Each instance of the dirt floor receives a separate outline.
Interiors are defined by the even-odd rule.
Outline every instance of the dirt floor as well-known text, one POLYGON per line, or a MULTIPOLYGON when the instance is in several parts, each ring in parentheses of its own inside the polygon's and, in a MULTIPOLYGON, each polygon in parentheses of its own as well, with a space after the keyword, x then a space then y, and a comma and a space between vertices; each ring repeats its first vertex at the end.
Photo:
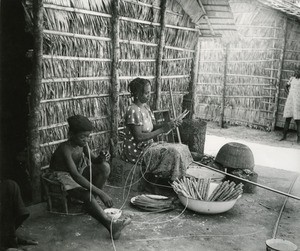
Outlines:
POLYGON ((242 126, 225 126, 225 128, 221 128, 217 123, 213 122, 208 122, 206 130, 207 134, 223 137, 226 137, 239 140, 245 140, 251 142, 272 146, 276 146, 289 148, 300 149, 300 144, 296 144, 297 138, 295 130, 290 130, 287 136, 287 139, 283 141, 278 140, 282 137, 282 129, 278 129, 270 132, 261 130, 252 129, 248 127, 242 126))
MULTIPOLYGON (((179 204, 175 210, 163 213, 155 213, 143 212, 131 206, 129 200, 138 193, 130 191, 127 199, 123 199, 123 189, 108 186, 104 189, 114 198, 115 207, 121 207, 124 203, 123 216, 132 217, 132 224, 125 228, 120 239, 113 243, 106 229, 89 216, 85 214, 74 216, 61 215, 48 213, 45 208, 45 203, 31 207, 32 214, 30 218, 19 231, 22 235, 26 235, 39 240, 39 245, 35 247, 30 247, 26 250, 35 251, 39 250, 44 251, 76 250, 80 251, 113 250, 148 251, 157 250, 161 251, 182 250, 190 251, 197 250, 227 251, 238 250, 252 251, 265 250, 265 241, 271 238, 278 214, 286 197, 257 187, 255 194, 243 194, 232 209, 225 213, 216 215, 201 215, 189 210, 184 210, 183 206, 179 204)), ((271 145, 279 145, 291 148, 300 148, 294 143, 295 139, 293 133, 286 143, 276 141, 280 136, 280 132, 264 132, 242 127, 233 127, 221 130, 214 124, 208 124, 207 134, 220 135, 236 138, 243 138, 253 142, 271 145)), ((289 198, 279 225, 277 237, 289 240, 300 247, 300 215, 299 211, 300 201, 289 198)), ((259 175, 258 182, 272 188, 287 192, 292 181, 299 173, 256 165, 255 170, 259 175)), ((297 178, 292 194, 300 196, 300 178, 297 178)))

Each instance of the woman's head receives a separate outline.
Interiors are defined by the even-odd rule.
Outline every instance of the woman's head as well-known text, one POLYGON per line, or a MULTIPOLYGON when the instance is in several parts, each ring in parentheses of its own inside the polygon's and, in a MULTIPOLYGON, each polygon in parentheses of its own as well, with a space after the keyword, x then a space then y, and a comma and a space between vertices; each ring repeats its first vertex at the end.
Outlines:
POLYGON ((129 85, 130 92, 132 97, 134 97, 134 101, 140 101, 141 103, 145 103, 149 101, 151 93, 151 85, 149 80, 141 78, 136 78, 130 82, 129 85))
POLYGON ((72 116, 67 119, 69 126, 69 136, 71 141, 76 145, 83 147, 89 140, 89 136, 92 130, 93 130, 93 126, 91 122, 88 118, 81 115, 76 115, 72 116))
POLYGON ((295 78, 299 79, 300 77, 300 66, 299 66, 295 69, 294 74, 295 78))

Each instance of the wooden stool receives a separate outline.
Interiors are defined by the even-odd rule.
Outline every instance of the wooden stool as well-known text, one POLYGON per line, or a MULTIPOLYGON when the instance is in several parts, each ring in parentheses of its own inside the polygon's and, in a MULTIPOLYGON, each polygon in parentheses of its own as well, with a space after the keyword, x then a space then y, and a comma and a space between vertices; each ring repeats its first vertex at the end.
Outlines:
POLYGON ((52 180, 48 178, 47 174, 43 174, 42 177, 42 183, 44 187, 48 206, 50 212, 57 212, 62 213, 69 214, 67 192, 65 188, 61 182, 52 180), (55 200, 60 201, 63 211, 61 212, 54 210, 53 209, 53 205, 55 200))

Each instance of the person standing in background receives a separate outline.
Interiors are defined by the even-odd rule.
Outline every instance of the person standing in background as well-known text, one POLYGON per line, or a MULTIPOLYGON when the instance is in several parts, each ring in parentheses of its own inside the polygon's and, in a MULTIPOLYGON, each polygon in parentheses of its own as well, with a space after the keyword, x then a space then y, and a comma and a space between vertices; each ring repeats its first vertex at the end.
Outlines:
POLYGON ((295 71, 293 77, 291 77, 285 88, 286 93, 288 94, 284 109, 283 117, 285 118, 285 122, 284 126, 283 135, 281 139, 279 140, 285 140, 289 129, 290 123, 293 117, 297 127, 297 143, 300 144, 300 66, 298 66, 295 71))

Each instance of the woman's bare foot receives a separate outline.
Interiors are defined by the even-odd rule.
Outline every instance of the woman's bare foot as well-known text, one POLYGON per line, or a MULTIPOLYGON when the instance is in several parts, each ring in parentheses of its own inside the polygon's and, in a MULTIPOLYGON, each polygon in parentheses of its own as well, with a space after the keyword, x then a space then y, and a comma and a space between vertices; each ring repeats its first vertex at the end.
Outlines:
POLYGON ((129 218, 122 220, 113 221, 112 226, 112 230, 111 228, 112 234, 112 236, 114 240, 120 239, 119 238, 121 234, 121 232, 125 226, 129 225, 131 223, 131 219, 129 218))

